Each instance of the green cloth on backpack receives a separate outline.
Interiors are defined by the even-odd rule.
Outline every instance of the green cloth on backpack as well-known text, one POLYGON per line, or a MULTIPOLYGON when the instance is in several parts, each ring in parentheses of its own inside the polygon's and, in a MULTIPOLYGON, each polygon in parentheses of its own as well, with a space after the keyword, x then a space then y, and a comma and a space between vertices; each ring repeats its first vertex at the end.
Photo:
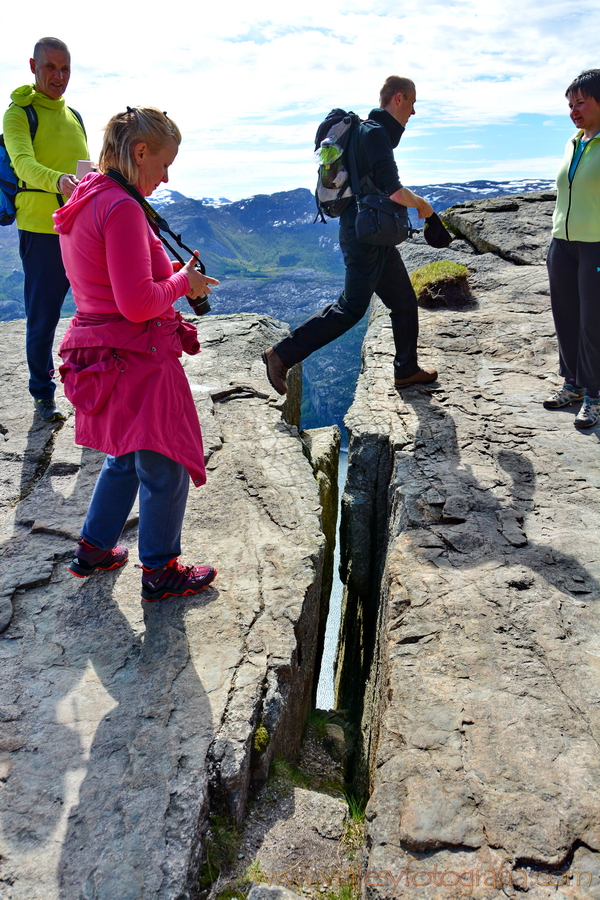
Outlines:
POLYGON ((16 198, 17 224, 19 229, 39 233, 54 233, 52 215, 59 205, 57 197, 57 181, 62 174, 75 174, 77 161, 89 158, 86 137, 76 116, 66 105, 64 97, 54 100, 35 90, 33 85, 26 85, 14 91, 11 95, 12 104, 5 113, 3 121, 3 131, 6 148, 10 156, 12 165, 19 179, 19 184, 38 190, 18 193, 16 198), (38 129, 32 146, 28 119, 22 108, 32 103, 38 118, 38 129))

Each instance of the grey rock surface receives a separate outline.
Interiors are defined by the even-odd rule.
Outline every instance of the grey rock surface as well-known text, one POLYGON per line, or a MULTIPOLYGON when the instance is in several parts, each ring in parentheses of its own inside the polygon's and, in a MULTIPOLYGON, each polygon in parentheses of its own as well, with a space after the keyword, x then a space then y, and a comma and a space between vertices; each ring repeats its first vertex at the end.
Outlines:
MULTIPOLYGON (((517 197, 511 210, 491 212, 476 203, 460 212, 463 232, 475 246, 479 229, 504 258, 515 254, 503 216, 512 216, 516 236, 526 208, 535 235, 516 265, 492 253, 468 254, 462 246, 447 249, 447 256, 469 266, 473 305, 461 311, 421 310, 420 362, 438 367, 438 383, 396 392, 392 386, 392 341, 389 317, 377 302, 363 349, 363 370, 346 423, 351 433, 348 478, 342 509, 343 576, 346 583, 342 640, 338 661, 338 705, 361 717, 360 752, 355 762, 357 781, 370 788, 363 890, 364 897, 483 898, 588 898, 600 898, 600 502, 599 427, 582 434, 572 427, 576 407, 550 413, 540 403, 557 388, 557 352, 540 247, 549 238, 548 199, 524 203, 517 197)), ((415 247, 412 266, 443 256, 441 252, 415 247)))
POLYGON ((78 581, 66 570, 102 459, 101 454, 73 446, 73 410, 62 428, 37 422, 26 386, 23 321, 2 324, 3 351, 1 583, 4 616, 0 647, 0 821, 1 825, 0 894, 3 900, 170 900, 196 897, 203 836, 211 803, 242 819, 251 776, 251 746, 254 729, 262 722, 271 734, 266 756, 295 754, 310 701, 317 644, 324 547, 318 484, 297 431, 301 373, 293 369, 285 403, 269 389, 259 351, 279 338, 286 327, 265 316, 210 317, 198 322, 203 353, 183 359, 203 427, 208 469, 207 486, 191 490, 183 532, 183 562, 210 562, 219 568, 218 580, 201 595, 151 604, 140 601, 140 573, 136 568, 136 510, 123 537, 132 554, 125 568, 78 581))
POLYGON ((260 875, 269 885, 300 891, 304 888, 314 887, 318 891, 330 885, 339 886, 344 874, 346 882, 349 871, 355 872, 357 868, 348 857, 342 839, 348 818, 348 807, 345 801, 319 792, 297 787, 289 797, 279 803, 278 818, 265 832, 259 844, 253 849, 260 875))
POLYGON ((259 883, 252 887, 248 895, 248 900, 295 900, 297 894, 287 888, 259 883))
POLYGON ((443 213, 443 219, 457 235, 469 241, 482 253, 494 253, 519 265, 533 265, 544 263, 547 250, 550 241, 551 219, 554 210, 556 191, 534 191, 529 193, 462 203, 443 213))

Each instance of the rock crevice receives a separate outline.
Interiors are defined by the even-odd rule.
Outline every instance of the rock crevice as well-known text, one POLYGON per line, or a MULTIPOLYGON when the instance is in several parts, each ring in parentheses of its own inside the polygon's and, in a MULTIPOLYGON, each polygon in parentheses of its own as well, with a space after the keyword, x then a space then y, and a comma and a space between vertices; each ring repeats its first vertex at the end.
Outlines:
MULTIPOLYGON (((433 872, 459 873, 453 886, 449 875, 444 897, 464 894, 467 874, 480 873, 477 897, 515 896, 527 881, 528 897, 548 897, 540 873, 559 873, 571 892, 556 896, 596 897, 580 874, 589 871, 600 885, 598 784, 599 693, 600 475, 597 429, 582 434, 573 428, 574 408, 550 414, 540 402, 557 388, 556 352, 543 259, 549 233, 550 197, 510 197, 510 209, 483 202, 457 208, 461 231, 475 247, 481 231, 488 245, 503 250, 475 254, 460 240, 444 253, 469 267, 473 307, 421 311, 420 359, 440 370, 439 383, 397 391, 391 386, 393 346, 389 321, 376 304, 363 347, 363 368, 346 422, 350 433, 348 479, 343 500, 341 528, 346 587, 337 676, 340 703, 358 716, 359 739, 354 761, 355 782, 369 794, 365 869, 386 873, 421 872, 423 881, 406 882, 426 899, 439 897, 433 872), (516 260, 516 244, 525 215, 530 225, 516 260)), ((442 255, 418 243, 404 253, 412 269, 442 255)), ((364 885, 365 896, 393 896, 394 885, 383 877, 364 885)))

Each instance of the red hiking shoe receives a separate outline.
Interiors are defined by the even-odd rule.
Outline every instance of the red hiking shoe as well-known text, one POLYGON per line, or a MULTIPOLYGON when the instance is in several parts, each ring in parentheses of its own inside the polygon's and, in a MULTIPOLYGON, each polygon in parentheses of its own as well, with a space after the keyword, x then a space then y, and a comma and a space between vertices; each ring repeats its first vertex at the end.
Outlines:
POLYGON ((160 600, 168 596, 181 596, 198 593, 212 583, 217 575, 217 569, 210 566, 183 566, 175 558, 162 567, 150 568, 143 566, 141 597, 145 600, 150 601, 160 600))
POLYGON ((125 564, 128 558, 128 548, 119 545, 111 550, 97 548, 82 539, 78 545, 71 563, 67 568, 71 573, 80 578, 85 578, 92 574, 96 569, 107 570, 118 568, 125 564))

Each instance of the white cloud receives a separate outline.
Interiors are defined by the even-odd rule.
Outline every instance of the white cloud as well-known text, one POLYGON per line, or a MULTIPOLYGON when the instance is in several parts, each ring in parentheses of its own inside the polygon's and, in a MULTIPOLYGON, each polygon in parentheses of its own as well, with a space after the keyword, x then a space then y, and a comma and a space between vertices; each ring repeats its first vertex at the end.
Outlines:
MULTIPOLYGON (((566 119, 565 87, 581 69, 596 65, 600 20, 597 0, 580 0, 576 6, 553 0, 460 0, 423 4, 421 0, 329 0, 307 0, 298 6, 269 0, 233 7, 224 3, 204 4, 183 0, 155 14, 152 8, 121 2, 116 18, 69 0, 62 2, 58 19, 55 9, 34 0, 27 5, 27 18, 36 31, 23 27, 23 10, 7 3, 0 15, 1 33, 13 35, 4 45, 0 73, 7 103, 11 89, 30 80, 27 60, 36 37, 57 32, 72 48, 73 74, 67 100, 85 116, 93 156, 98 156, 103 127, 109 116, 126 105, 151 104, 166 110, 180 124, 185 140, 173 171, 184 193, 183 173, 189 194, 206 195, 211 191, 228 196, 233 180, 245 196, 274 184, 290 188, 315 179, 311 153, 315 127, 331 107, 340 105, 364 114, 377 102, 378 89, 386 76, 395 73, 413 76, 418 89, 417 116, 409 125, 410 134, 438 132, 442 142, 444 128, 510 124, 518 114, 534 112, 566 119), (287 152, 284 162, 276 156, 278 149, 287 152)), ((446 164, 445 177, 457 180, 457 171, 446 164)))
POLYGON ((449 149, 457 149, 461 150, 470 149, 482 149, 484 145, 473 143, 465 143, 458 145, 453 145, 446 148, 449 149))

